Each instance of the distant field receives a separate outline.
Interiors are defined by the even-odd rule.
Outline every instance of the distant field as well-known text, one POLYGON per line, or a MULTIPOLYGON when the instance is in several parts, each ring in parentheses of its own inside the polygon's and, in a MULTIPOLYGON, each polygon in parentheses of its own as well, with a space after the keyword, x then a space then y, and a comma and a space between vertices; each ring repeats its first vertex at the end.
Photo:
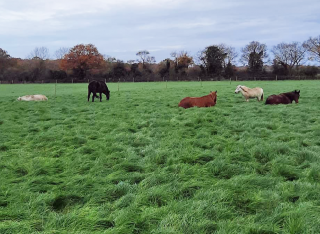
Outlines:
POLYGON ((108 84, 111 94, 109 101, 87 102, 87 84, 58 84, 55 97, 55 84, 0 85, 0 233, 98 233, 193 234, 210 233, 225 234, 240 233, 261 234, 284 233, 319 233, 320 227, 320 81, 271 81, 267 82, 240 82, 250 87, 261 86, 265 92, 265 100, 268 95, 301 89, 300 104, 267 106, 253 99, 247 104, 241 94, 233 94, 238 82, 202 82, 198 82, 124 83, 116 84, 108 84), (187 96, 206 96, 210 90, 218 92, 217 105, 210 108, 193 108, 185 110, 177 107, 180 100, 187 96), (28 94, 44 94, 49 98, 49 102, 18 102, 15 98, 28 94))

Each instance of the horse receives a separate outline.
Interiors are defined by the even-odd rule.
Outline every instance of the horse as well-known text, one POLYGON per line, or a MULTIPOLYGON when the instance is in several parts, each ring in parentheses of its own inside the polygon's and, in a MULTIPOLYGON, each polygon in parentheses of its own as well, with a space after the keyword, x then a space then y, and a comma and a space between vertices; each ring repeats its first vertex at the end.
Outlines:
POLYGON ((214 92, 210 91, 210 94, 205 96, 199 97, 189 97, 183 98, 180 102, 178 106, 181 107, 185 108, 185 109, 197 106, 198 107, 210 107, 215 105, 216 104, 217 96, 217 91, 214 92))
POLYGON ((46 101, 49 99, 44 95, 39 94, 35 95, 27 95, 20 97, 17 98, 18 101, 46 101))
POLYGON ((106 100, 109 100, 110 96, 110 92, 105 82, 101 81, 99 81, 93 80, 95 81, 91 81, 88 86, 88 101, 89 101, 91 93, 93 93, 92 100, 93 103, 95 97, 99 98, 97 95, 98 92, 100 94, 100 103, 102 100, 102 93, 106 95, 106 100))
POLYGON ((291 104, 293 101, 294 99, 295 103, 299 103, 298 102, 300 95, 300 90, 293 90, 295 91, 284 93, 282 93, 278 95, 270 95, 267 99, 265 104, 291 104))
POLYGON ((236 94, 240 92, 241 92, 244 97, 246 100, 248 102, 250 98, 257 98, 258 101, 262 101, 263 99, 263 89, 259 87, 253 88, 252 89, 245 86, 239 85, 238 85, 235 91, 236 94))

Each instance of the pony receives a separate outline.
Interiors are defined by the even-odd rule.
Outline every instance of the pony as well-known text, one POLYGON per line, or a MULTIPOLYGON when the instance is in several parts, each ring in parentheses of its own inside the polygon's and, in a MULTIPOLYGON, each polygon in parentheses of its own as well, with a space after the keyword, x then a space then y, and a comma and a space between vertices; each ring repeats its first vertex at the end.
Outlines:
POLYGON ((257 98, 258 101, 263 100, 263 89, 259 87, 253 88, 252 89, 245 86, 239 85, 238 85, 235 91, 236 94, 240 92, 241 92, 244 97, 246 100, 248 102, 250 98, 257 98))
POLYGON ((39 94, 35 95, 27 95, 20 97, 17 98, 18 101, 46 101, 49 99, 44 95, 39 94))
POLYGON ((298 102, 300 95, 300 90, 293 90, 295 91, 284 93, 282 93, 278 95, 271 95, 266 99, 266 103, 264 104, 291 104, 294 99, 295 103, 299 103, 298 102))
POLYGON ((100 93, 100 102, 102 101, 102 93, 106 95, 106 100, 109 100, 110 96, 110 92, 105 82, 101 81, 97 81, 93 80, 95 81, 91 81, 88 86, 88 101, 89 101, 91 93, 93 93, 92 100, 93 103, 94 101, 94 97, 99 98, 97 95, 97 93, 100 93))
POLYGON ((178 105, 180 107, 182 107, 186 109, 189 108, 197 106, 198 107, 210 107, 215 105, 217 100, 217 91, 214 92, 210 91, 210 94, 205 96, 199 97, 187 97, 182 99, 178 105))

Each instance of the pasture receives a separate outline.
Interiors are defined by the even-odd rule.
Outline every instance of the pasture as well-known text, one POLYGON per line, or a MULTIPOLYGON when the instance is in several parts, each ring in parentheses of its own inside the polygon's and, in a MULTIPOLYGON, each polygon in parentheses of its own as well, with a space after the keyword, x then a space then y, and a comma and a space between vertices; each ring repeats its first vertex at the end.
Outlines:
POLYGON ((104 95, 102 101, 87 102, 87 84, 58 84, 55 98, 55 84, 0 85, 0 233, 102 233, 191 234, 214 233, 218 234, 247 233, 254 234, 291 233, 320 233, 320 81, 276 81, 258 82, 202 82, 202 88, 199 82, 174 82, 162 83, 120 83, 120 92, 117 84, 107 84, 111 92, 109 102, 104 95), (208 95, 210 90, 217 91, 217 105, 209 108, 178 108, 178 104, 183 97, 208 95), (263 104, 269 95, 296 90, 301 89, 299 104, 273 106, 263 104), (246 103, 242 95, 233 93, 238 83, 252 88, 258 86, 264 89, 264 102, 258 102, 255 98, 246 103), (45 94, 49 100, 45 102, 18 102, 15 98, 28 94, 45 94))

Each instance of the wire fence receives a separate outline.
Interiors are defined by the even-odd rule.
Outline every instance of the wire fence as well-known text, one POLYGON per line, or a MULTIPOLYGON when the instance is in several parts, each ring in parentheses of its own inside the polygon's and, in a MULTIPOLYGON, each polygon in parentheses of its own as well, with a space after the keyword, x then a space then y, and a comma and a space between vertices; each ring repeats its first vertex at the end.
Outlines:
POLYGON ((144 80, 136 79, 134 77, 130 79, 126 78, 110 79, 97 78, 83 79, 82 80, 76 79, 60 79, 52 80, 54 79, 40 80, 30 81, 8 80, 0 80, 0 84, 35 84, 58 83, 88 83, 93 80, 105 81, 107 83, 131 82, 133 83, 138 82, 155 82, 178 81, 234 81, 273 81, 296 80, 320 80, 320 76, 310 77, 312 76, 280 76, 274 75, 276 76, 259 76, 255 77, 241 76, 234 76, 229 78, 221 77, 203 77, 191 78, 178 77, 175 79, 167 79, 164 77, 161 79, 153 80, 155 79, 148 79, 144 80))

